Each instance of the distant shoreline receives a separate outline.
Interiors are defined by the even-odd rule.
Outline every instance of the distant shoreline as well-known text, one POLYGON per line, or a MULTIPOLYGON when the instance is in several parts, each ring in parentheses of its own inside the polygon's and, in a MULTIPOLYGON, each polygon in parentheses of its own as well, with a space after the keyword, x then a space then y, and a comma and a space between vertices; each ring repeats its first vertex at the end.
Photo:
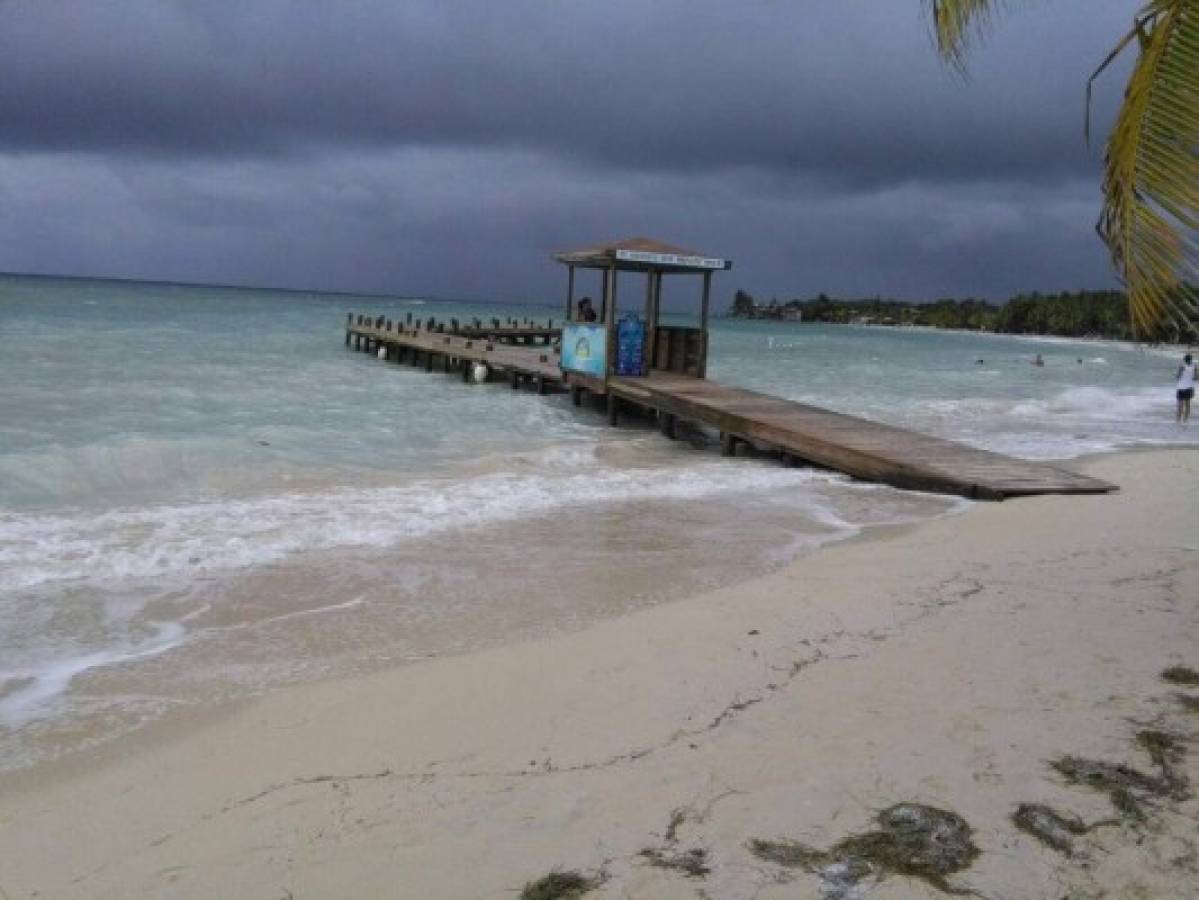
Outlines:
POLYGON ((779 325, 824 326, 927 332, 938 332, 1037 340, 1049 343, 1081 343, 1107 345, 1124 345, 1131 349, 1150 349, 1155 351, 1188 352, 1199 346, 1199 341, 1188 343, 1150 342, 1095 334, 1081 335, 1029 332, 1010 332, 979 328, 951 327, 923 324, 864 322, 843 322, 809 321, 728 314, 719 318, 729 321, 755 321, 779 325))
POLYGON ((808 299, 795 298, 781 302, 776 298, 761 304, 751 294, 738 289, 728 310, 730 317, 754 320, 833 324, 876 325, 890 327, 924 326, 943 329, 1070 338, 1122 340, 1177 344, 1199 342, 1199 331, 1192 325, 1182 328, 1161 328, 1149 335, 1138 335, 1131 324, 1128 295, 1118 290, 1083 290, 1046 294, 1035 292, 1015 295, 1002 302, 969 297, 964 299, 946 298, 923 302, 881 298, 834 298, 824 294, 808 299))

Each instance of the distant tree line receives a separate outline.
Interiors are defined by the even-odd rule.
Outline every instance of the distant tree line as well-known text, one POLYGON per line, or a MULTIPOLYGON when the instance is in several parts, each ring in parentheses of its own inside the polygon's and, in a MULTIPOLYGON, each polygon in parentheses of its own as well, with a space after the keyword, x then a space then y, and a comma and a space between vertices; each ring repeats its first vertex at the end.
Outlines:
MULTIPOLYGON (((863 324, 893 326, 919 326, 987 331, 1006 333, 1130 339, 1134 337, 1128 313, 1127 297, 1120 291, 1084 291, 1042 295, 1036 292, 1018 295, 1001 304, 971 298, 913 302, 888 299, 837 299, 821 294, 813 298, 759 303, 747 291, 737 290, 729 314, 738 318, 834 324, 863 324)), ((1199 334, 1193 329, 1165 326, 1155 339, 1173 342, 1199 342, 1199 334)))

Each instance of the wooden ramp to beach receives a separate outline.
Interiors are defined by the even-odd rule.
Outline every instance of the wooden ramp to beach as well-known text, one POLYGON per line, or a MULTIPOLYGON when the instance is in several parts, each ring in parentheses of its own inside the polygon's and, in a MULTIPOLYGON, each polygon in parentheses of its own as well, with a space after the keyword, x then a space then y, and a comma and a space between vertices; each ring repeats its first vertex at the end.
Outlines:
POLYGON ((1114 485, 1048 464, 1017 459, 899 428, 751 391, 679 374, 654 371, 644 378, 611 378, 608 389, 618 397, 681 419, 708 424, 722 432, 726 454, 734 452, 737 439, 769 447, 786 454, 863 479, 905 488, 955 494, 978 499, 1000 499, 1013 496, 1053 493, 1100 493, 1116 490, 1114 485))
MULTIPOLYGON (((636 406, 658 416, 664 431, 673 438, 676 419, 707 426, 720 431, 724 453, 734 456, 739 442, 779 452, 785 459, 818 465, 862 479, 898 487, 993 500, 1017 496, 1054 493, 1103 493, 1117 489, 1114 485, 1048 464, 1018 459, 879 423, 744 389, 726 386, 690 375, 653 370, 645 377, 610 377, 607 382, 609 419, 614 425, 621 405, 636 406)), ((381 347, 387 359, 423 366, 426 371, 458 372, 466 380, 474 363, 486 364, 490 377, 509 381, 514 390, 525 384, 535 386, 538 393, 570 387, 577 405, 584 390, 561 371, 558 353, 551 347, 498 342, 494 327, 486 337, 477 338, 385 322, 365 320, 346 324, 346 345, 377 354, 381 347)))

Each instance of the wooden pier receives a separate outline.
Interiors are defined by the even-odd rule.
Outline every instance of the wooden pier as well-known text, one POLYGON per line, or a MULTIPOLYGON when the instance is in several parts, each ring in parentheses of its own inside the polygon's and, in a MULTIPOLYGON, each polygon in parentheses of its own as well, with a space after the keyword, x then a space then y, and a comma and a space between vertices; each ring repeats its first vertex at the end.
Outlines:
POLYGON ((657 418, 664 434, 673 438, 679 420, 719 431, 723 453, 735 456, 740 444, 775 453, 787 462, 819 465, 861 479, 904 488, 990 500, 1040 494, 1090 494, 1114 491, 1117 486, 1047 463, 1023 460, 895 427, 744 389, 722 385, 706 379, 708 341, 707 316, 711 275, 732 263, 642 238, 558 254, 556 258, 570 268, 564 328, 516 320, 481 322, 392 321, 382 316, 348 316, 345 345, 441 372, 456 372, 469 381, 478 363, 484 380, 502 379, 516 389, 527 383, 539 391, 569 389, 577 406, 585 393, 606 397, 609 424, 616 425, 622 407, 637 408, 657 418), (659 313, 662 280, 664 275, 702 275, 702 303, 698 329, 661 325, 659 313), (646 274, 645 315, 634 354, 621 353, 617 323, 617 276, 621 271, 646 274), (574 302, 576 268, 603 272, 601 313, 584 317, 577 315, 591 304, 574 302))
MULTIPOLYGON (((762 450, 777 452, 784 460, 819 465, 864 480, 900 487, 988 500, 1047 493, 1105 493, 1116 486, 1049 464, 1017 459, 899 428, 744 389, 670 372, 652 371, 645 377, 615 377, 608 382, 611 408, 617 412, 622 404, 656 415, 664 434, 673 438, 677 421, 712 427, 721 433, 723 453, 734 456, 740 443, 762 450)), ((514 389, 527 384, 542 393, 570 388, 569 376, 560 369, 559 354, 551 348, 514 345, 392 325, 391 331, 364 317, 364 325, 351 320, 346 329, 346 345, 375 354, 383 347, 387 359, 423 367, 428 372, 454 372, 469 380, 471 366, 480 362, 489 368, 488 379, 509 383, 514 389)), ((586 388, 574 388, 576 403, 586 388)))

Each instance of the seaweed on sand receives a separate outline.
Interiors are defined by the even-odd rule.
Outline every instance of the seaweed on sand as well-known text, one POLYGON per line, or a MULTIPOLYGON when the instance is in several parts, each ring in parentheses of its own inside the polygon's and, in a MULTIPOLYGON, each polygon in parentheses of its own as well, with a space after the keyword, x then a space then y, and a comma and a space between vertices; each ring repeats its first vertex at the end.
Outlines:
POLYGON ((817 871, 828 859, 827 853, 797 842, 789 840, 772 841, 755 838, 749 842, 749 851, 759 858, 787 868, 802 868, 809 871, 817 871))
POLYGON ((574 900, 583 896, 600 885, 602 878, 589 878, 576 871, 561 871, 555 870, 535 881, 527 883, 520 894, 520 900, 574 900))
POLYGON ((1199 713, 1199 697, 1186 694, 1179 692, 1174 695, 1176 700, 1181 704, 1184 710, 1193 713, 1199 713))
POLYGON ((786 867, 801 868, 820 875, 831 897, 847 897, 858 883, 870 877, 881 880, 893 874, 919 879, 942 891, 953 894, 968 893, 950 886, 947 876, 968 868, 980 852, 971 840, 972 828, 955 813, 916 803, 899 803, 877 814, 880 829, 846 837, 824 852, 796 842, 752 840, 749 850, 760 858, 786 867))
POLYGON ((1084 834, 1090 829, 1081 819, 1074 816, 1064 815, 1048 805, 1033 803, 1021 803, 1012 816, 1013 823, 1019 828, 1053 849, 1068 856, 1074 855, 1072 837, 1084 834))
POLYGON ((646 859, 655 867, 670 869, 681 872, 688 877, 701 878, 709 874, 711 870, 707 863, 707 851, 702 848, 695 848, 687 851, 673 852, 652 848, 648 848, 641 851, 640 855, 646 859))
POLYGON ((1050 762, 1051 766, 1072 784, 1083 785, 1108 794, 1109 798, 1118 811, 1126 817, 1140 821, 1146 819, 1142 804, 1144 798, 1165 796, 1172 792, 1170 786, 1164 778, 1151 776, 1125 765, 1073 756, 1065 756, 1050 762))
POLYGON ((1156 729, 1146 729, 1137 733, 1136 738, 1137 742, 1148 754, 1160 771, 1163 789, 1174 799, 1183 800, 1189 798, 1188 781, 1186 775, 1177 768, 1182 761, 1186 748, 1184 739, 1176 734, 1156 729))
POLYGON ((1184 751, 1184 743, 1180 737, 1171 733, 1155 729, 1147 729, 1139 732, 1136 736, 1137 743, 1148 752, 1155 765, 1165 771, 1169 771, 1176 763, 1180 761, 1184 751))
POLYGON ((1178 665, 1167 668, 1160 673, 1160 677, 1164 680, 1173 684, 1187 686, 1199 686, 1199 672, 1194 669, 1187 666, 1178 665))

